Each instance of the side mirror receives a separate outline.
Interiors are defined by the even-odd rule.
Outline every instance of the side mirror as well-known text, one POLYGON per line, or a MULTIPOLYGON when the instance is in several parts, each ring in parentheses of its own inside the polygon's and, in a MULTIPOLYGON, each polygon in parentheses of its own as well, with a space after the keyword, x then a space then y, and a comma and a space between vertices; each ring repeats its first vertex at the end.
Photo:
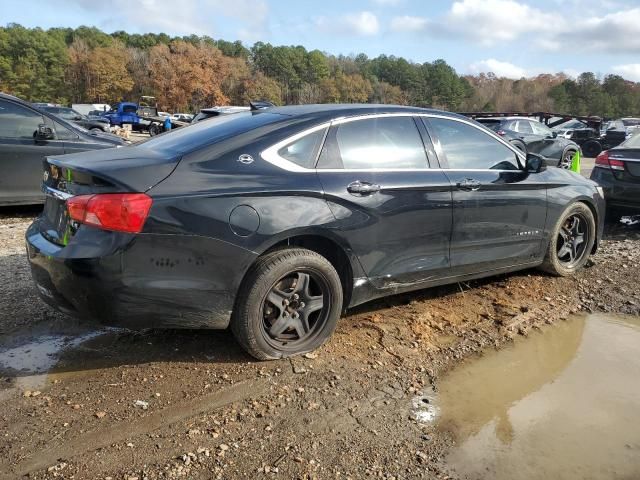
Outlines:
POLYGON ((525 169, 528 173, 539 173, 545 170, 545 166, 544 161, 541 156, 532 153, 528 153, 526 158, 526 162, 525 169))
POLYGON ((36 140, 39 141, 53 140, 55 138, 54 133, 52 128, 44 124, 39 124, 38 129, 35 136, 36 140))
POLYGON ((83 117, 79 115, 77 116, 76 117, 75 115, 74 120, 83 120, 83 117))

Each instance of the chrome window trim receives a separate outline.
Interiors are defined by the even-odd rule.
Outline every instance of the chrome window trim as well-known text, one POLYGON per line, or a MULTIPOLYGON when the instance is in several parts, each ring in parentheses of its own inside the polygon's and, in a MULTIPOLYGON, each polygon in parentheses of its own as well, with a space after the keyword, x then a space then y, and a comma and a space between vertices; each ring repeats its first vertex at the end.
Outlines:
POLYGON ((393 117, 416 117, 437 118, 455 121, 466 124, 479 130, 486 135, 500 142, 512 151, 522 161, 522 165, 526 165, 526 159, 522 152, 503 139, 498 136, 492 136, 482 125, 477 125, 471 120, 433 113, 398 112, 388 113, 364 114, 347 117, 340 117, 305 130, 289 137, 267 148, 260 153, 260 158, 286 171, 300 173, 331 172, 413 172, 436 171, 482 171, 505 172, 515 172, 523 170, 465 169, 445 169, 439 168, 407 169, 376 168, 364 169, 314 169, 302 167, 280 156, 277 152, 285 146, 305 136, 322 129, 354 121, 374 118, 393 117))

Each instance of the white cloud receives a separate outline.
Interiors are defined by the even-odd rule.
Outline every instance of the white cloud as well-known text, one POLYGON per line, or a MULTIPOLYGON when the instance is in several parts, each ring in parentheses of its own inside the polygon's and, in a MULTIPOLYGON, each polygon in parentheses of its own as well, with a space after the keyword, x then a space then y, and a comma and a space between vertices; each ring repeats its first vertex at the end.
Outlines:
POLYGON ((640 64, 626 64, 614 66, 612 68, 613 73, 617 74, 628 80, 636 82, 640 82, 640 64))
POLYGON ((380 29, 378 18, 371 12, 365 11, 354 13, 349 13, 337 18, 323 17, 319 17, 316 21, 317 27, 322 31, 331 33, 350 34, 354 34, 366 36, 376 35, 380 29))
POLYGON ((139 0, 132 10, 130 0, 111 0, 107 2, 95 2, 91 0, 65 0, 67 4, 78 6, 90 12, 101 10, 109 13, 103 28, 121 29, 124 24, 135 24, 140 31, 163 32, 174 35, 190 34, 207 35, 216 35, 216 23, 230 19, 238 21, 241 25, 238 34, 243 40, 256 39, 262 35, 266 28, 269 12, 267 0, 235 0, 231 2, 224 0, 187 0, 177 1, 155 0, 139 0))
POLYGON ((391 20, 390 29, 395 32, 416 32, 425 31, 429 23, 428 19, 421 17, 405 15, 395 17, 391 20))
POLYGON ((576 29, 568 25, 557 37, 557 46, 570 43, 573 50, 619 53, 640 53, 640 7, 607 14, 601 17, 594 16, 582 19, 576 29))
POLYGON ((441 24, 441 28, 447 32, 456 34, 479 41, 483 46, 490 46, 502 42, 513 40, 524 34, 535 32, 548 32, 560 27, 565 22, 559 15, 545 12, 513 0, 462 0, 454 3, 441 24))
POLYGON ((527 70, 508 62, 504 62, 491 58, 490 59, 482 60, 471 64, 468 69, 470 73, 475 74, 492 72, 498 77, 503 77, 513 79, 518 79, 529 76, 527 70))

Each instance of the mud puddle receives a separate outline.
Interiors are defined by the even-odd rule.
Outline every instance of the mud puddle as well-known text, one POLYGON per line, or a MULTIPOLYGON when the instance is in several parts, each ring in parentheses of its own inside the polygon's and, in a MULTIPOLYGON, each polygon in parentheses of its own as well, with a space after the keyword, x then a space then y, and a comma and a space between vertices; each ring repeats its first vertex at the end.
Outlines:
POLYGON ((483 357, 466 362, 443 378, 439 386, 437 428, 450 432, 455 436, 456 444, 445 460, 461 478, 478 479, 589 479, 640 478, 640 365, 640 317, 593 314, 585 317, 577 317, 547 329, 544 333, 534 332, 525 340, 518 341, 513 347, 486 353, 483 357))

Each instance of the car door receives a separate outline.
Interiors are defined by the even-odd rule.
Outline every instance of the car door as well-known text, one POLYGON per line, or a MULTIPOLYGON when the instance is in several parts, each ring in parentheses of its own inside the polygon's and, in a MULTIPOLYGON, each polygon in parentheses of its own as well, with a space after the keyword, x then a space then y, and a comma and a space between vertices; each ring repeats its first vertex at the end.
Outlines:
POLYGON ((427 150, 431 148, 431 156, 435 163, 435 155, 429 143, 426 150, 421 130, 427 131, 410 115, 374 115, 363 117, 343 119, 334 123, 329 130, 317 164, 317 174, 322 185, 326 199, 337 221, 337 228, 355 252, 367 276, 375 287, 382 288, 414 284, 435 279, 447 274, 449 266, 449 245, 451 230, 451 193, 448 179, 441 170, 429 168, 427 150))
POLYGON ((566 139, 557 139, 557 133, 555 133, 545 125, 539 122, 531 121, 531 126, 535 135, 540 139, 540 146, 535 153, 542 155, 546 159, 552 159, 551 162, 547 161, 547 165, 552 166, 557 166, 564 150, 566 139))
POLYGON ((461 119, 430 117, 424 120, 434 141, 436 153, 453 188, 453 223, 450 256, 453 275, 465 275, 530 263, 540 258, 547 210, 546 187, 541 174, 529 173, 520 167, 523 162, 513 148, 497 137, 487 132, 478 125, 461 119))
POLYGON ((39 203, 44 198, 41 189, 44 157, 49 155, 64 154, 63 144, 57 140, 38 140, 36 136, 39 126, 44 123, 43 115, 35 110, 11 101, 1 99, 0 104, 0 167, 2 171, 0 175, 0 204, 25 203, 39 203))

